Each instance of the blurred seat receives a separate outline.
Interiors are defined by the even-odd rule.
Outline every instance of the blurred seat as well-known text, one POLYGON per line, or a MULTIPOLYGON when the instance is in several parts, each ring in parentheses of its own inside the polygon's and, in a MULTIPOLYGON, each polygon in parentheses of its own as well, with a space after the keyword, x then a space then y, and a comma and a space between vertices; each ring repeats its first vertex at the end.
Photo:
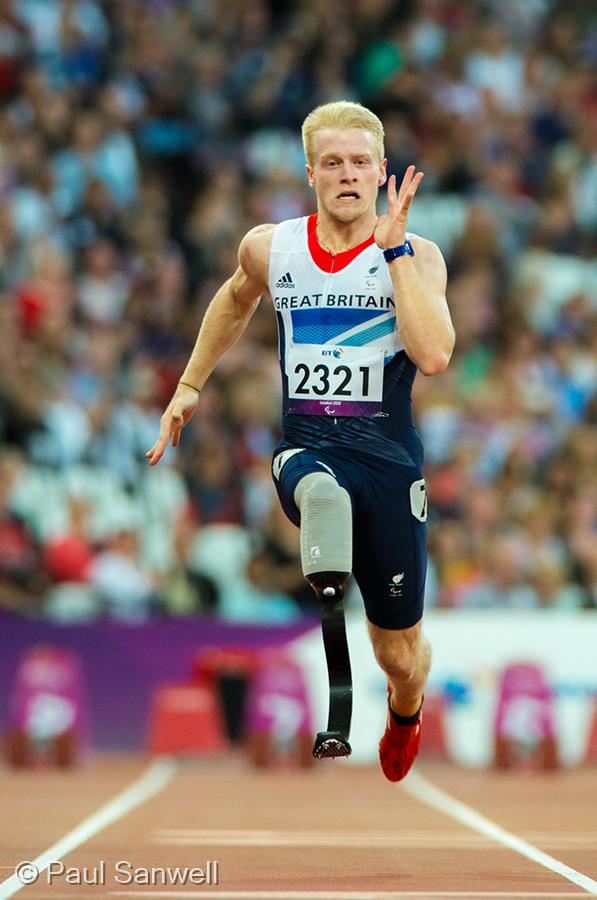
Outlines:
POLYGON ((28 465, 20 475, 11 493, 10 506, 26 523, 38 540, 43 541, 47 538, 64 532, 68 527, 69 517, 67 501, 61 474, 53 469, 44 466, 28 465))
POLYGON ((216 695, 210 687, 196 684, 163 684, 155 693, 152 700, 149 723, 149 751, 155 754, 192 755, 210 755, 220 753, 228 748, 228 742, 225 735, 221 713, 216 695))
POLYGON ((586 747, 584 758, 584 763, 593 765, 597 764, 597 696, 595 696, 592 703, 591 712, 591 720, 586 747))
POLYGON ((247 698, 245 724, 250 757, 256 767, 265 767, 281 756, 294 758, 303 767, 309 767, 313 762, 312 750, 314 734, 312 715, 304 672, 300 665, 281 650, 260 653, 259 667, 250 684, 247 698))
POLYGON ((438 760, 449 760, 450 757, 446 733, 445 715, 446 711, 446 703, 441 694, 426 693, 423 710, 423 723, 420 755, 438 760))
POLYGON ((543 670, 537 663, 519 662, 506 666, 501 675, 498 690, 498 701, 495 722, 495 765, 499 770, 519 766, 529 766, 546 769, 556 769, 559 763, 552 694, 543 670))
POLYGON ((216 697, 221 709, 228 737, 234 743, 241 742, 245 736, 245 718, 246 700, 250 685, 260 664, 258 651, 242 646, 207 647, 198 653, 193 662, 191 677, 194 683, 210 689, 216 697))
POLYGON ((45 644, 31 646, 23 655, 17 669, 10 699, 7 749, 9 762, 14 766, 25 766, 40 763, 53 763, 59 766, 69 766, 83 759, 89 744, 89 710, 82 664, 77 655, 70 650, 45 644))

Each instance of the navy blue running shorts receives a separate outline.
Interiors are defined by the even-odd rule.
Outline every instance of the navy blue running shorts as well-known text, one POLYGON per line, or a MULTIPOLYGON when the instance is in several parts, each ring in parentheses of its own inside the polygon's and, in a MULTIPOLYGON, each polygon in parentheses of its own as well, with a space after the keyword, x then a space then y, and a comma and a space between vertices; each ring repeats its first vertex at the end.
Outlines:
POLYGON ((333 452, 295 448, 293 455, 288 455, 280 468, 279 453, 292 448, 282 443, 275 452, 273 462, 273 478, 284 512, 295 525, 300 526, 300 513, 294 500, 294 491, 299 481, 306 475, 316 471, 329 472, 347 491, 351 499, 353 515, 353 573, 362 595, 367 617, 373 624, 386 629, 404 629, 414 625, 422 618, 426 568, 426 528, 427 504, 421 467, 410 458, 407 463, 366 454, 351 455, 351 459, 333 452))

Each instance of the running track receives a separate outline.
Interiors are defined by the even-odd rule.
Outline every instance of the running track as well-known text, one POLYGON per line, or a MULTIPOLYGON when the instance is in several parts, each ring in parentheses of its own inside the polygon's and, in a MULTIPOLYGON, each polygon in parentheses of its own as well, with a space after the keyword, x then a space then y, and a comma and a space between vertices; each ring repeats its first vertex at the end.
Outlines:
POLYGON ((283 767, 256 773, 244 760, 175 763, 135 757, 102 756, 72 774, 49 771, 15 772, 0 768, 0 899, 15 895, 41 898, 130 897, 190 897, 226 900, 408 900, 446 898, 558 898, 597 895, 597 773, 589 769, 556 774, 468 772, 445 765, 419 765, 416 774, 400 786, 387 783, 377 768, 350 767, 341 761, 322 761, 307 772, 283 767), (122 885, 114 879, 116 861, 127 860, 134 867, 203 867, 209 859, 219 863, 218 885, 122 885), (66 867, 87 867, 89 878, 103 859, 106 872, 104 885, 72 885, 59 876, 48 885, 48 861, 62 860, 66 867), (23 888, 13 874, 16 863, 33 860, 42 871, 36 884, 23 888))

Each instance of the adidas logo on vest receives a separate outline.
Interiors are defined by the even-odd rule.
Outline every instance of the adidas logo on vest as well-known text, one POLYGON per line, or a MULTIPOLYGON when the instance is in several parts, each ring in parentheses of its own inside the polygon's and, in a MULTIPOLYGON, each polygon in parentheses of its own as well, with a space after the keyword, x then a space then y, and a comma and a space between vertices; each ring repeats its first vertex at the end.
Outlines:
POLYGON ((276 288, 286 288, 293 289, 296 287, 289 272, 288 272, 280 278, 276 283, 276 288))

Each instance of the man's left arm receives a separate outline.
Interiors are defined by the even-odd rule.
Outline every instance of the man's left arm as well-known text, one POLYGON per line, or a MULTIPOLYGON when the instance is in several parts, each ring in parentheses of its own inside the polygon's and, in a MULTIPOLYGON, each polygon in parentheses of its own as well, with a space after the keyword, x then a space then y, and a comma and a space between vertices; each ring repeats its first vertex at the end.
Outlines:
POLYGON ((447 270, 441 252, 435 243, 414 235, 411 240, 414 256, 404 255, 389 262, 388 267, 392 282, 400 336, 407 354, 424 375, 433 375, 446 370, 455 344, 455 335, 446 299, 447 270))
POLYGON ((393 251, 401 247, 402 255, 398 253, 387 262, 392 281, 398 328, 406 353, 424 375, 432 375, 444 371, 448 364, 454 347, 455 335, 446 300, 447 272, 441 252, 433 242, 414 235, 411 243, 414 255, 404 252, 407 230, 407 218, 410 207, 423 176, 423 172, 417 172, 414 165, 409 165, 398 190, 395 175, 389 175, 387 192, 388 212, 378 218, 374 234, 377 245, 384 251, 393 251))

